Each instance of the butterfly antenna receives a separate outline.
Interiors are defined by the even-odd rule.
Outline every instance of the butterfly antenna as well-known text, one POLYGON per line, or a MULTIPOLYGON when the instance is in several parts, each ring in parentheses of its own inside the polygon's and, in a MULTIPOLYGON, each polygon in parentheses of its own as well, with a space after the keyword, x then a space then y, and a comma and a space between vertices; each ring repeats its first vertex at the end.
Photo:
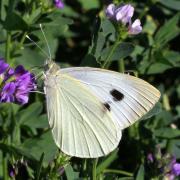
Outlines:
POLYGON ((27 35, 26 36, 27 40, 28 39, 36 45, 43 53, 46 57, 50 58, 50 57, 38 44, 27 35))
POLYGON ((42 27, 42 24, 40 24, 40 28, 43 35, 48 49, 49 55, 50 60, 52 60, 51 52, 50 47, 49 45, 46 37, 42 27))

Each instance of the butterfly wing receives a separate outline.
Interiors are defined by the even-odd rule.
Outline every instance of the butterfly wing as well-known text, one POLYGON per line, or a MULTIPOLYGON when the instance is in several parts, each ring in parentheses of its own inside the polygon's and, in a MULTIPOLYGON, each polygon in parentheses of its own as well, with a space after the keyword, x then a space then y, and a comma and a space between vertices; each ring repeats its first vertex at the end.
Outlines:
POLYGON ((47 104, 47 108, 49 123, 52 130, 53 137, 58 147, 65 153, 72 156, 87 158, 94 158, 106 155, 112 151, 116 148, 120 140, 121 136, 121 132, 116 121, 112 119, 112 115, 110 111, 106 107, 95 95, 90 92, 88 88, 77 80, 67 75, 62 75, 60 72, 57 76, 47 74, 45 82, 45 89, 47 104))
POLYGON ((112 71, 95 68, 83 67, 77 67, 73 68, 67 68, 59 70, 63 74, 67 74, 77 79, 82 83, 95 95, 100 98, 100 100, 106 104, 111 111, 113 119, 117 121, 121 129, 123 129, 127 127, 135 122, 139 119, 153 107, 160 98, 160 92, 155 88, 144 80, 125 74, 119 73, 112 71))

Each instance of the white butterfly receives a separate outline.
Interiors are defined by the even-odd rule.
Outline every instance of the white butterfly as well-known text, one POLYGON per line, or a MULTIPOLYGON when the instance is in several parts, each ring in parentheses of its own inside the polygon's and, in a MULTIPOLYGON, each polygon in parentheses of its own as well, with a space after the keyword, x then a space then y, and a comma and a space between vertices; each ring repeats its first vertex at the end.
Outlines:
POLYGON ((56 144, 63 152, 69 155, 84 158, 94 158, 106 155, 115 149, 118 145, 121 138, 121 131, 135 122, 139 119, 153 107, 160 98, 160 92, 150 84, 138 78, 128 75, 107 70, 87 67, 77 67, 61 69, 55 62, 51 61, 47 64, 47 68, 45 74, 45 88, 44 86, 47 102, 47 108, 49 123, 52 130, 53 137, 56 144))

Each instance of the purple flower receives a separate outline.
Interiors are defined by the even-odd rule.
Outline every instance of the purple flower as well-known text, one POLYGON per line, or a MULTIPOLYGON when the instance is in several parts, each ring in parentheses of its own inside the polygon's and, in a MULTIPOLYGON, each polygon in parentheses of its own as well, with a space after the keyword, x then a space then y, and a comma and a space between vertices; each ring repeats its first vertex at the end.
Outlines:
POLYGON ((166 174, 166 177, 165 175, 164 180, 174 180, 175 176, 172 174, 166 174))
POLYGON ((107 17, 110 18, 114 18, 115 16, 115 12, 116 6, 113 4, 109 4, 107 7, 105 12, 107 17))
POLYGON ((0 95, 0 102, 13 102, 14 100, 14 95, 16 87, 15 83, 13 82, 8 82, 10 83, 6 83, 2 90, 1 94, 0 95))
POLYGON ((64 5, 62 1, 60 0, 54 0, 54 3, 56 7, 60 9, 64 7, 64 5))
POLYGON ((22 75, 16 79, 16 83, 18 88, 23 90, 30 91, 31 91, 31 90, 36 88, 35 81, 35 77, 30 73, 28 72, 22 75))
POLYGON ((139 19, 137 19, 131 24, 130 22, 129 27, 129 32, 128 30, 129 34, 135 35, 138 34, 142 31, 142 28, 141 23, 139 19))
POLYGON ((116 6, 113 4, 111 4, 107 6, 106 11, 106 16, 111 19, 113 19, 117 21, 119 21, 123 23, 125 26, 130 21, 134 13, 134 7, 133 7, 129 4, 126 5, 116 6))
POLYGON ((2 89, 0 91, 0 102, 13 102, 21 104, 24 104, 28 102, 29 98, 29 94, 32 90, 36 89, 35 78, 33 74, 26 70, 24 68, 22 65, 17 66, 15 69, 15 70, 6 65, 6 66, 3 67, 8 67, 8 70, 6 69, 3 76, 3 80, 0 85, 1 85, 2 89))
POLYGON ((64 167, 60 167, 58 170, 58 172, 61 176, 63 174, 65 170, 64 167))
POLYGON ((15 96, 17 100, 20 104, 26 104, 28 102, 29 98, 29 92, 35 89, 36 89, 35 80, 34 76, 31 73, 27 72, 17 78, 16 81, 16 87, 17 85, 15 96))
POLYGON ((3 82, 5 82, 6 81, 14 75, 14 69, 9 67, 8 69, 4 74, 4 78, 3 82))
POLYGON ((152 163, 154 162, 154 158, 152 153, 149 153, 147 156, 148 161, 152 163))
POLYGON ((179 176, 180 174, 180 163, 174 163, 172 167, 172 173, 177 176, 179 176))
POLYGON ((115 13, 117 21, 121 21, 122 23, 126 25, 131 19, 134 13, 134 8, 132 6, 128 4, 129 5, 125 5, 120 7, 116 9, 115 13))
POLYGON ((180 172, 180 163, 177 162, 176 157, 168 153, 162 154, 159 146, 157 146, 156 152, 153 154, 149 153, 147 157, 148 161, 152 162, 147 164, 148 170, 152 169, 152 172, 149 173, 153 175, 158 175, 162 176, 164 180, 173 180, 178 176, 179 178, 180 172))
POLYGON ((142 28, 141 23, 139 19, 137 19, 132 23, 130 22, 132 22, 131 18, 133 17, 134 11, 134 7, 132 5, 128 4, 124 5, 116 6, 113 4, 109 4, 111 5, 108 5, 105 12, 106 12, 106 15, 108 18, 117 22, 121 22, 123 25, 127 25, 128 27, 128 33, 131 34, 135 35, 140 33, 142 30, 142 28))
POLYGON ((29 71, 26 71, 22 65, 18 65, 15 69, 14 73, 17 79, 19 77, 29 71))
POLYGON ((3 58, 0 58, 0 74, 4 73, 8 68, 10 66, 6 63, 5 62, 3 58))
POLYGON ((24 90, 25 91, 19 90, 18 90, 15 95, 17 100, 21 105, 22 103, 22 105, 27 103, 29 99, 28 92, 24 90))
POLYGON ((10 171, 9 176, 11 177, 15 177, 15 173, 12 169, 12 171, 10 171))

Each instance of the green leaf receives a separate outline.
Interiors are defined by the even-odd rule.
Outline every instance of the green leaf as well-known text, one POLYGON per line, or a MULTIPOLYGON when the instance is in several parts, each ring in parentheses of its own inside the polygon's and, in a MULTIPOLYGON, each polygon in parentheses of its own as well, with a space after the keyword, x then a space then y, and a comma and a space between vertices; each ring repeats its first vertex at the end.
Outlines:
POLYGON ((175 119, 177 119, 177 121, 180 117, 180 105, 177 105, 175 109, 177 113, 177 116, 176 114, 175 119))
POLYGON ((43 8, 39 7, 39 8, 33 10, 33 11, 30 16, 29 15, 26 21, 26 23, 27 21, 29 25, 30 25, 36 22, 41 15, 41 9, 43 8))
POLYGON ((180 137, 180 130, 179 129, 165 128, 159 128, 161 129, 154 130, 154 135, 158 137, 165 138, 169 139, 174 138, 180 137))
MULTIPOLYGON (((0 41, 3 42, 4 41, 5 43, 6 39, 6 32, 4 28, 3 30, 3 26, 4 25, 0 24, 0 37, 1 37, 0 41)), ((2 58, 2 55, 1 56, 2 58)))
POLYGON ((143 26, 143 32, 147 32, 148 34, 152 36, 156 30, 157 26, 155 22, 155 19, 151 17, 153 16, 148 15, 146 17, 146 22, 143 26))
POLYGON ((99 64, 97 62, 95 57, 91 54, 87 54, 83 59, 80 66, 86 66, 95 67, 99 67, 99 64))
MULTIPOLYGON (((128 56, 133 52, 134 48, 134 46, 130 43, 129 43, 123 42, 125 43, 120 43, 114 51, 110 58, 109 57, 109 61, 117 61, 122 59, 128 56)), ((114 45, 110 46, 104 49, 101 53, 102 57, 101 55, 101 61, 105 61, 111 52, 111 51, 113 47, 113 46, 114 45)))
POLYGON ((81 4, 83 8, 83 9, 88 10, 96 8, 99 8, 100 7, 100 3, 99 0, 89 0, 91 1, 78 0, 81 4))
POLYGON ((100 162, 98 166, 97 167, 97 171, 96 169, 97 176, 99 174, 109 166, 110 166, 111 163, 116 159, 117 159, 118 155, 118 149, 117 149, 114 151, 109 155, 103 159, 101 163, 100 162))
POLYGON ((32 118, 27 121, 25 121, 24 120, 23 125, 29 126, 31 128, 48 128, 49 127, 47 115, 45 113, 44 115, 38 116, 36 116, 32 118))
POLYGON ((69 6, 65 6, 64 8, 60 10, 61 13, 67 17, 70 17, 77 18, 81 16, 81 14, 78 14, 74 8, 69 6))
POLYGON ((110 35, 114 36, 116 32, 115 26, 113 24, 111 20, 110 22, 110 20, 106 18, 107 19, 103 19, 101 22, 100 29, 104 35, 105 36, 110 35))
MULTIPOLYGON (((68 26, 62 26, 61 28, 57 27, 45 26, 43 29, 45 33, 48 44, 50 48, 50 52, 52 57, 50 58, 54 59, 55 57, 55 53, 57 49, 58 44, 58 40, 57 37, 63 34, 63 33, 68 26)), ((44 59, 49 59, 50 57, 49 51, 45 39, 44 41, 44 37, 41 31, 39 30, 40 31, 33 32, 33 36, 34 34, 39 40, 38 44, 42 44, 40 46, 46 53, 46 54, 41 51, 39 53, 36 51, 39 51, 38 48, 35 49, 33 55, 38 54, 40 57, 40 61, 38 61, 39 59, 37 58, 30 60, 30 62, 33 61, 33 62, 36 61, 36 63, 44 62, 46 60, 44 59), (44 55, 44 57, 42 56, 39 55, 42 55, 40 54, 44 55)), ((42 66, 45 63, 41 63, 42 66)))
POLYGON ((152 109, 140 119, 143 120, 151 118, 151 117, 156 115, 160 113, 162 109, 162 107, 161 103, 158 102, 154 107, 153 109, 152 109))
POLYGON ((32 161, 36 162, 36 158, 28 151, 24 151, 20 146, 19 148, 16 144, 16 146, 4 144, 5 143, 0 143, 0 149, 3 151, 12 155, 18 156, 22 157, 23 156, 27 158, 32 160, 32 161))
MULTIPOLYGON (((1 43, 0 50, 0 57, 5 57, 5 46, 6 44, 4 42, 2 45, 1 43)), ((1 27, 0 26, 0 28, 1 28, 1 27)))
POLYGON ((44 155, 44 153, 42 153, 42 154, 39 161, 38 168, 36 172, 36 180, 39 180, 40 179, 40 175, 43 163, 44 155))
MULTIPOLYGON (((1 0, 0 3, 0 12, 1 20, 3 20, 4 21, 7 15, 7 9, 9 1, 3 1, 1 0)), ((1 23, 1 22, 0 21, 0 23, 1 23)))
POLYGON ((149 62, 149 68, 148 66, 147 71, 146 73, 148 74, 152 74, 161 73, 168 69, 170 69, 174 67, 173 64, 168 61, 163 55, 162 50, 158 50, 160 51, 156 51, 152 57, 152 61, 151 59, 152 62, 149 62))
POLYGON ((176 10, 180 10, 180 1, 176 0, 158 0, 159 2, 169 8, 176 10))
POLYGON ((43 56, 40 51, 36 49, 34 50, 30 50, 32 49, 25 48, 25 50, 24 48, 22 52, 21 50, 21 55, 15 58, 15 64, 20 64, 26 67, 27 68, 32 68, 34 66, 41 66, 43 65, 45 60, 48 57, 43 57, 43 56))
POLYGON ((179 154, 180 150, 180 140, 178 139, 172 139, 170 140, 169 141, 167 147, 168 152, 176 157, 176 159, 179 159, 180 157, 180 152, 179 154))
POLYGON ((48 20, 42 22, 43 25, 44 23, 45 27, 47 26, 51 26, 51 28, 54 26, 58 26, 58 30, 61 30, 61 28, 67 25, 70 25, 74 22, 70 19, 65 17, 62 17, 62 13, 58 11, 54 11, 54 13, 49 14, 46 19, 48 20))
POLYGON ((156 117, 155 115, 155 120, 158 126, 157 127, 159 128, 165 126, 166 126, 172 123, 173 117, 173 116, 170 112, 163 110, 165 111, 161 111, 156 117))
POLYGON ((179 35, 180 31, 180 29, 177 25, 179 20, 180 14, 179 12, 178 14, 177 14, 163 25, 156 34, 155 37, 155 43, 157 48, 163 48, 164 45, 174 38, 179 35))
MULTIPOLYGON (((68 18, 62 17, 62 15, 59 11, 55 11, 55 12, 49 15, 46 19, 42 21, 43 29, 45 33, 47 41, 49 45, 51 52, 52 57, 54 60, 55 56, 54 58, 57 49, 58 43, 58 38, 56 37, 62 36, 66 33, 70 24, 72 24, 72 20, 68 18)), ((39 30, 35 31, 34 30, 32 34, 36 36, 40 41, 41 39, 41 48, 47 52, 48 56, 49 56, 47 48, 47 45, 45 41, 44 42, 44 37, 41 31, 39 30)), ((36 62, 38 59, 39 58, 35 58, 36 62)), ((47 59, 49 57, 45 57, 44 60, 45 58, 47 59)))
POLYGON ((30 105, 30 106, 23 110, 18 113, 16 118, 18 118, 18 123, 21 124, 22 124, 26 121, 28 121, 38 116, 39 116, 42 111, 43 108, 41 103, 40 102, 36 102, 30 105))
POLYGON ((28 30, 28 25, 23 19, 21 16, 13 12, 11 13, 9 13, 6 18, 4 23, 3 24, 5 29, 10 31, 15 30, 28 30))
POLYGON ((94 49, 94 55, 96 58, 97 59, 100 57, 102 49, 103 49, 106 39, 106 37, 102 34, 104 33, 98 32, 97 37, 97 38, 94 49))
POLYGON ((142 165, 141 165, 138 171, 136 178, 136 180, 144 180, 144 172, 145 174, 144 170, 144 166, 142 165))
POLYGON ((174 66, 164 63, 160 63, 156 62, 158 63, 153 63, 153 64, 149 66, 147 73, 148 74, 154 74, 163 73, 165 70, 170 69, 174 66))
POLYGON ((164 50, 163 55, 168 61, 169 62, 175 67, 180 67, 180 53, 176 51, 171 51, 173 50, 170 51, 166 50, 168 51, 165 51, 164 50))
POLYGON ((72 167, 73 166, 69 165, 65 167, 65 171, 67 179, 68 180, 75 180, 79 178, 79 172, 75 172, 72 167))
POLYGON ((143 54, 144 48, 144 47, 137 45, 136 45, 133 52, 132 52, 130 56, 132 57, 134 61, 138 61, 138 56, 143 54))
POLYGON ((36 158, 36 160, 39 160, 43 152, 44 154, 44 161, 47 162, 51 161, 54 157, 57 151, 57 147, 54 142, 52 136, 51 131, 48 131, 41 136, 37 138, 28 139, 23 143, 21 147, 25 152, 29 152, 32 156, 36 158))

